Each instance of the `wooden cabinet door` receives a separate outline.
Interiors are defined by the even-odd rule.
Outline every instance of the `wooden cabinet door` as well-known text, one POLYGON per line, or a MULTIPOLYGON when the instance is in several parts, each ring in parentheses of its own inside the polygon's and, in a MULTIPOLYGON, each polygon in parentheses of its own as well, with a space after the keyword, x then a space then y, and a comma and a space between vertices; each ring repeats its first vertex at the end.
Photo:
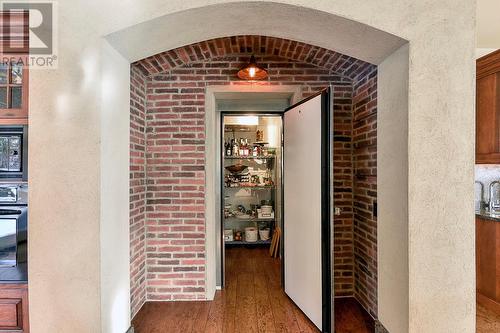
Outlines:
POLYGON ((29 81, 28 77, 29 53, 29 13, 26 9, 25 11, 0 11, 0 26, 4 28, 0 30, 0 124, 28 124, 28 85, 29 81))
POLYGON ((17 55, 15 56, 9 55, 7 59, 12 59, 12 62, 4 62, 0 63, 0 124, 27 124, 28 112, 28 85, 29 79, 28 75, 29 71, 26 65, 25 65, 28 58, 24 55, 17 55))
POLYGON ((478 162, 483 161, 487 163, 496 154, 500 152, 500 73, 494 73, 477 80, 476 113, 476 151, 478 162))
POLYGON ((28 293, 26 284, 0 284, 0 332, 4 332, 29 333, 28 308, 28 293))
POLYGON ((477 301, 483 306, 499 314, 500 314, 500 222, 480 218, 476 218, 476 281, 477 301))
POLYGON ((477 218, 476 219, 476 286, 478 292, 491 299, 496 299, 496 280, 497 276, 496 267, 497 256, 496 245, 496 232, 498 222, 494 222, 477 218))
POLYGON ((476 163, 500 163, 500 52, 496 52, 481 58, 477 62, 476 102, 476 163))

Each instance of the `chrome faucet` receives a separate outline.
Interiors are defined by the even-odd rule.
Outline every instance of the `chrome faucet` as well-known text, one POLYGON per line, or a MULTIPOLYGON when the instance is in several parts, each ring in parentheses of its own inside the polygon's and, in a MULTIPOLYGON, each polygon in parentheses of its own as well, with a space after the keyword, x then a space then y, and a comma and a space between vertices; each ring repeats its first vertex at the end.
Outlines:
POLYGON ((479 207, 476 207, 477 212, 478 211, 482 211, 485 207, 484 196, 484 185, 483 183, 479 181, 475 181, 475 184, 479 184, 480 186, 480 194, 479 207))
POLYGON ((500 181, 497 180, 490 183, 489 188, 489 212, 491 213, 500 208, 500 205, 495 205, 494 198, 495 193, 494 189, 495 185, 500 185, 500 181))

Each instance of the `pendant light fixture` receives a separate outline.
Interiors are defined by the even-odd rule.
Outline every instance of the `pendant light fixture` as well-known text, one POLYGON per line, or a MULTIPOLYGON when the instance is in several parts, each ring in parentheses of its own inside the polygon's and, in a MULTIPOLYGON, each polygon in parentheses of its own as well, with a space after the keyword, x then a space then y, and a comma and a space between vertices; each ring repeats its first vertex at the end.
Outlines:
POLYGON ((257 65, 254 55, 252 55, 250 59, 250 62, 244 67, 238 71, 237 75, 240 79, 249 81, 260 80, 267 78, 267 71, 263 68, 257 65))

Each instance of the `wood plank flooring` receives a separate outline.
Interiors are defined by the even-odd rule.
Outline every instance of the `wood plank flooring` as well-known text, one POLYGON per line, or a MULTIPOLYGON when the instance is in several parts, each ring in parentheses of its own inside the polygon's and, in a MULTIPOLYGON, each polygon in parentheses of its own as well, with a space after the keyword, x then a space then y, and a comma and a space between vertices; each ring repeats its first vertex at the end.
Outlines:
MULTIPOLYGON (((147 302, 132 321, 136 333, 193 332, 293 332, 320 332, 283 292, 280 285, 280 261, 269 257, 267 248, 249 248, 235 247, 226 249, 226 285, 224 290, 217 292, 214 300, 210 302, 197 301, 189 302, 147 302)), ((337 312, 345 313, 341 316, 336 316, 336 333, 357 333, 374 332, 363 325, 364 318, 359 305, 345 300, 335 304, 337 312)))
POLYGON ((375 323, 373 319, 365 309, 360 305, 356 299, 352 297, 346 298, 335 298, 335 325, 337 333, 373 333, 375 330, 375 323))
MULTIPOLYGON (((280 283, 280 261, 269 257, 267 249, 229 248, 226 252, 226 289, 217 292, 214 301, 208 302, 197 301, 189 302, 147 302, 132 321, 136 333, 207 332, 319 332, 316 328, 281 290, 280 283)), ((336 333, 374 333, 374 321, 353 298, 341 298, 335 300, 335 323, 336 333)), ((489 333, 500 332, 500 316, 479 305, 477 305, 477 333, 489 333)))

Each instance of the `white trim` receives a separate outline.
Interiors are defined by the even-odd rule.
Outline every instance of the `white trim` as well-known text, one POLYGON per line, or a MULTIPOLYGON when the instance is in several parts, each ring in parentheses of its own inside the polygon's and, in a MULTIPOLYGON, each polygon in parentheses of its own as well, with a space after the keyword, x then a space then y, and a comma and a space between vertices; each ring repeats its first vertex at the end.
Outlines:
POLYGON ((274 85, 247 85, 243 86, 237 85, 231 85, 227 86, 210 86, 206 88, 205 99, 205 135, 206 139, 205 148, 205 199, 206 255, 206 300, 213 300, 216 291, 220 287, 220 283, 217 283, 217 271, 220 267, 217 262, 217 258, 222 255, 222 251, 218 246, 220 211, 216 208, 220 206, 219 200, 220 178, 219 172, 220 158, 220 148, 217 144, 220 133, 220 122, 216 105, 216 100, 222 98, 238 98, 238 95, 242 97, 249 93, 276 94, 287 94, 290 98, 292 104, 296 102, 300 99, 301 93, 300 86, 274 85))

